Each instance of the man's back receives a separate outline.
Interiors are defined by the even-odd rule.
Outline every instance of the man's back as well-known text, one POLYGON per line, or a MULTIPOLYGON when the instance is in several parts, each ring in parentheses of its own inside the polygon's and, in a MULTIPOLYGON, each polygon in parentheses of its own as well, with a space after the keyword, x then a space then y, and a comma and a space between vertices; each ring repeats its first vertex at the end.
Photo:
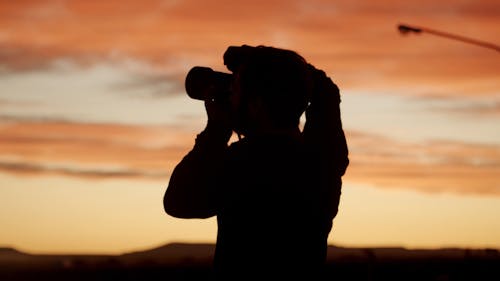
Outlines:
POLYGON ((218 232, 215 262, 216 269, 225 272, 251 272, 257 274, 261 272, 283 274, 319 269, 323 262, 326 254, 327 239, 333 218, 325 212, 328 208, 320 203, 323 199, 315 162, 309 150, 305 145, 300 135, 294 136, 279 136, 245 139, 232 145, 228 150, 219 183, 222 197, 217 217, 218 221, 218 232))

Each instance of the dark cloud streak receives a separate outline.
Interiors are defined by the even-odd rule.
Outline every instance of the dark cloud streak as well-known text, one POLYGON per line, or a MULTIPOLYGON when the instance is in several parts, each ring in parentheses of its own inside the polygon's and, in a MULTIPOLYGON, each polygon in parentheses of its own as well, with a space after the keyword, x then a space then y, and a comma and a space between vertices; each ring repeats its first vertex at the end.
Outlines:
POLYGON ((184 81, 184 77, 179 75, 173 75, 153 73, 149 74, 143 73, 136 73, 131 80, 124 81, 110 85, 110 88, 115 92, 126 92, 127 90, 131 90, 139 88, 152 88, 152 90, 148 91, 151 97, 156 98, 169 97, 180 93, 185 94, 184 81))
POLYGON ((168 178, 170 174, 166 171, 150 171, 126 169, 104 169, 92 168, 76 167, 54 166, 32 163, 16 162, 0 161, 0 171, 18 174, 38 176, 44 174, 54 174, 77 177, 82 178, 103 179, 131 178, 142 179, 159 179, 164 180, 168 178))

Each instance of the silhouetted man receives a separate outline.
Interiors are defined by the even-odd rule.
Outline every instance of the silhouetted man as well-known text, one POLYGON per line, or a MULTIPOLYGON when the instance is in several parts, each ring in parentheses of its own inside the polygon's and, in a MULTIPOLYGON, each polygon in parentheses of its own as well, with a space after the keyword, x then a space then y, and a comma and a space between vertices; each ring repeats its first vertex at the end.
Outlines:
MULTIPOLYGON (((174 169, 164 199, 164 207, 167 213, 177 218, 208 218, 217 215, 218 231, 214 262, 217 278, 237 280, 264 277, 313 277, 320 273, 326 258, 327 239, 332 227, 332 222, 337 213, 341 191, 341 179, 348 165, 348 152, 340 115, 340 97, 338 88, 324 72, 315 68, 294 51, 264 46, 253 47, 244 45, 240 47, 229 47, 224 55, 224 63, 232 72, 230 90, 226 93, 210 93, 212 97, 205 100, 208 121, 205 129, 197 136, 194 147, 174 169), (300 130, 300 116, 305 112, 306 120, 304 130, 300 130), (241 138, 227 146, 233 131, 241 138)), ((205 91, 215 91, 211 88, 205 91)))

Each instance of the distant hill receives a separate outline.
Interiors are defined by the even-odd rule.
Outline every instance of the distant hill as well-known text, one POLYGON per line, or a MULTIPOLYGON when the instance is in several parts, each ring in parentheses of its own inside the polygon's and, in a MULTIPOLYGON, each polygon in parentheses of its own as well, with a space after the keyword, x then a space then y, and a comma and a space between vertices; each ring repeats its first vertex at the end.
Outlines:
POLYGON ((401 247, 369 248, 350 248, 329 246, 328 251, 328 257, 329 261, 333 262, 338 260, 347 259, 396 260, 421 259, 454 259, 477 258, 500 258, 500 252, 496 249, 476 249, 454 248, 428 249, 408 249, 401 247))
POLYGON ((7 255, 23 255, 25 254, 13 248, 7 247, 0 247, 0 257, 7 255))
MULTIPOLYGON (((366 247, 362 248, 352 247, 342 247, 330 245, 327 253, 329 262, 353 259, 357 260, 368 259, 396 260, 409 259, 460 259, 476 257, 477 258, 500 258, 500 251, 496 249, 475 249, 453 248, 431 249, 408 249, 401 247, 366 247)), ((215 248, 214 244, 171 243, 151 249, 123 254, 119 259, 130 260, 144 259, 157 260, 162 260, 168 262, 183 260, 202 261, 210 260, 213 256, 215 248)))
POLYGON ((30 258, 32 256, 31 255, 21 252, 13 248, 4 247, 0 247, 0 265, 9 262, 23 262, 30 258))
POLYGON ((215 248, 215 244, 201 244, 179 243, 171 243, 156 248, 128 253, 121 255, 117 258, 127 263, 128 264, 140 261, 148 261, 163 264, 175 264, 198 263, 207 263, 211 262, 215 248))
MULTIPOLYGON (((15 261, 20 262, 24 261, 45 260, 59 260, 75 259, 92 261, 94 262, 111 259, 117 262, 122 262, 126 264, 136 264, 142 262, 149 262, 159 264, 169 264, 209 262, 213 256, 215 248, 215 244, 191 243, 170 243, 159 247, 126 253, 119 255, 83 255, 79 254, 49 255, 36 255, 22 252, 12 248, 0 248, 0 264, 15 261)), ((496 249, 470 249, 454 248, 432 249, 408 249, 401 247, 370 248, 342 247, 330 245, 328 248, 328 261, 333 262, 341 260, 394 260, 417 259, 454 259, 475 258, 490 259, 500 258, 500 251, 496 249)))
MULTIPOLYGON (((173 243, 154 248, 117 255, 36 255, 22 252, 12 248, 0 248, 0 280, 16 280, 21 281, 36 280, 158 280, 157 275, 163 276, 165 280, 210 280, 213 275, 211 268, 215 246, 210 244, 173 243)), ((333 280, 420 280, 500 280, 500 252, 496 249, 461 249, 457 248, 441 249, 407 249, 399 247, 375 248, 352 248, 333 246, 328 247, 328 265, 325 274, 331 274, 333 280)))

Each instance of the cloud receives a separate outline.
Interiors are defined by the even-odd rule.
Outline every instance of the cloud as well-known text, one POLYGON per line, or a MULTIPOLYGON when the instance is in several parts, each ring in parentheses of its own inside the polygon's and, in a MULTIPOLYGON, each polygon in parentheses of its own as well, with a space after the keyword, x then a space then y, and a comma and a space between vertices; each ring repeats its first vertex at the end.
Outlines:
POLYGON ((426 112, 439 114, 450 117, 450 116, 461 117, 465 120, 475 120, 475 122, 481 122, 484 124, 485 119, 494 123, 500 116, 500 95, 494 95, 487 97, 453 97, 451 96, 427 93, 420 96, 408 99, 412 104, 417 106, 426 112))
POLYGON ((114 83, 110 85, 112 92, 120 92, 132 90, 137 89, 152 89, 147 93, 152 97, 164 97, 185 92, 184 83, 185 77, 177 77, 173 75, 168 75, 154 72, 150 73, 138 72, 136 70, 136 74, 130 75, 132 77, 126 81, 121 81, 114 83))
MULTIPOLYGON (((89 124, 55 121, 26 121, 20 122, 4 121, 0 127, 0 171, 29 176, 48 174, 55 174, 88 178, 118 178, 155 179, 165 180, 176 165, 192 147, 196 132, 186 131, 178 127, 158 126, 139 126, 108 124, 89 124)), ((463 194, 477 194, 500 195, 500 146, 447 141, 432 141, 421 143, 402 142, 379 136, 356 132, 347 132, 351 160, 344 181, 368 184, 381 188, 404 188, 433 193, 448 192, 463 194)))
MULTIPOLYGON (((0 171, 29 171, 33 174, 56 173, 76 175, 103 171, 102 175, 112 178, 128 174, 167 174, 193 143, 195 132, 182 130, 175 126, 151 126, 81 123, 58 120, 72 114, 68 120, 82 120, 81 116, 103 120, 102 113, 112 122, 150 117, 146 120, 167 120, 175 110, 186 111, 179 103, 138 104, 140 99, 118 99, 102 93, 150 94, 156 96, 180 91, 187 69, 195 65, 204 65, 223 70, 222 55, 228 45, 251 44, 267 44, 296 50, 318 67, 326 70, 344 92, 354 92, 425 96, 425 109, 498 117, 498 78, 500 57, 493 51, 427 34, 402 36, 397 32, 396 25, 401 22, 425 26, 497 43, 499 1, 413 1, 286 1, 282 0, 248 1, 94 1, 4 1, 0 7, 0 77, 15 76, 19 79, 10 79, 11 95, 4 79, 0 107, 7 108, 36 105, 26 99, 25 105, 13 98, 34 92, 24 87, 27 81, 45 93, 32 100, 52 102, 52 107, 39 106, 40 120, 2 118, 0 130, 0 171), (446 102, 432 104, 434 96, 447 98, 446 102), (114 67, 127 70, 116 76, 114 67), (22 76, 21 71, 37 73, 32 76, 22 76), (78 72, 73 68, 83 68, 90 71, 78 72), (169 111, 166 115, 147 114, 169 111), (57 71, 66 72, 66 76, 58 76, 57 71), (61 62, 69 63, 69 70, 61 62)), ((498 194, 498 147, 477 145, 460 142, 438 143, 407 143, 353 131, 350 136, 352 162, 346 180, 364 182, 383 187, 407 187, 425 191, 449 191, 461 193, 485 193, 498 194)), ((18 113, 24 110, 17 110, 3 115, 18 113)))
POLYGON ((345 87, 387 92, 388 87, 398 94, 421 92, 430 89, 449 95, 487 95, 497 92, 499 58, 495 52, 427 34, 401 37, 395 28, 400 21, 439 29, 496 43, 498 22, 496 15, 500 8, 498 1, 432 1, 404 2, 392 0, 378 1, 294 1, 274 0, 245 2, 237 1, 104 1, 77 1, 10 1, 0 6, 0 62, 11 71, 17 71, 48 67, 51 61, 62 58, 73 60, 82 65, 98 63, 103 60, 117 61, 129 58, 144 62, 163 71, 182 77, 191 66, 201 64, 223 69, 222 55, 228 45, 251 44, 268 44, 297 50, 312 62, 335 76, 345 87))
POLYGON ((348 141, 350 148, 351 163, 346 176, 346 181, 359 182, 376 186, 382 188, 409 188, 425 192, 433 193, 448 192, 464 194, 475 194, 500 195, 500 145, 485 145, 448 141, 433 141, 421 143, 410 143, 400 142, 382 137, 355 132, 351 132, 348 136, 348 141))
POLYGON ((175 127, 161 126, 134 126, 107 124, 87 124, 45 120, 43 121, 25 121, 21 122, 3 121, 0 127, 0 170, 6 172, 22 173, 32 175, 50 173, 75 176, 104 178, 131 177, 153 178, 164 177, 168 175, 177 161, 188 151, 193 142, 192 133, 175 127))
POLYGON ((436 106, 430 109, 435 110, 443 110, 450 113, 471 115, 489 118, 490 117, 500 117, 500 99, 494 99, 486 101, 479 102, 475 101, 470 101, 466 104, 460 104, 449 106, 436 106))
POLYGON ((0 171, 9 172, 19 174, 30 175, 51 174, 55 174, 69 176, 74 176, 82 178, 102 179, 103 178, 130 178, 153 179, 159 179, 164 180, 168 178, 169 174, 165 171, 152 171, 136 170, 117 168, 78 167, 72 166, 45 165, 40 163, 33 164, 31 163, 0 161, 0 171))

